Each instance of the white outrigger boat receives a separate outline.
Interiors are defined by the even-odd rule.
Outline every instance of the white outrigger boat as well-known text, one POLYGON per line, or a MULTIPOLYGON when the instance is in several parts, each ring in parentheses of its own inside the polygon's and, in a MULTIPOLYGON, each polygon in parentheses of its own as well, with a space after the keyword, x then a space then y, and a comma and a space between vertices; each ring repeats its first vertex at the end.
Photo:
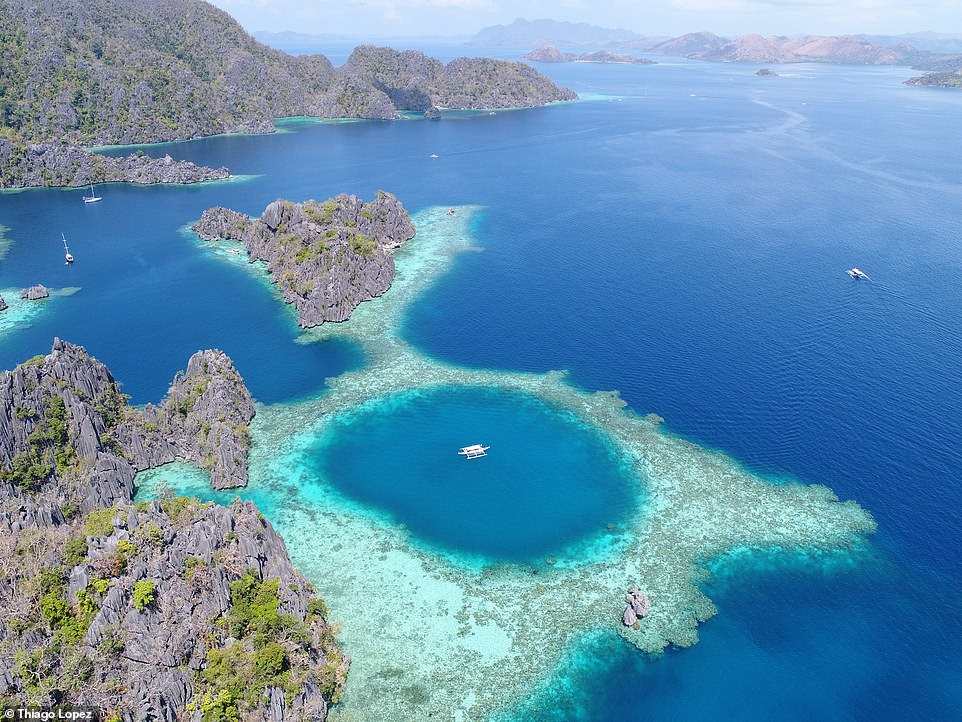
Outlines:
POLYGON ((64 233, 62 234, 62 238, 65 251, 65 261, 67 265, 74 263, 74 256, 70 253, 64 233))
POLYGON ((869 276, 860 269, 857 266, 848 270, 847 273, 851 278, 858 280, 871 280, 869 276))
POLYGON ((468 459, 480 458, 481 457, 486 456, 486 452, 492 447, 488 446, 482 446, 480 443, 468 446, 459 449, 458 454, 464 456, 468 459))
POLYGON ((90 196, 84 196, 84 200, 85 204, 96 203, 102 201, 102 197, 96 196, 94 192, 93 186, 91 184, 90 189, 90 196))

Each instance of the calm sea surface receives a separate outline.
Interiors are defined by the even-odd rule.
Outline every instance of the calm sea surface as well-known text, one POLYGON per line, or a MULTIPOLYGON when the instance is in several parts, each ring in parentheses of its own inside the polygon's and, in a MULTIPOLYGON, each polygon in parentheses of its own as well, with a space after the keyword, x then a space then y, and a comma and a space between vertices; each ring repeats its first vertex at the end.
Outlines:
POLYGON ((0 289, 39 283, 81 290, 53 301, 31 324, 0 336, 0 368, 48 350, 54 334, 84 345, 111 368, 137 403, 161 398, 173 373, 200 347, 221 347, 233 356, 257 400, 279 404, 322 391, 326 379, 365 362, 349 343, 297 344, 292 315, 252 273, 204 254, 179 230, 215 204, 257 214, 271 201, 392 190, 412 211, 431 205, 485 205, 476 240, 484 252, 464 254, 408 315, 404 335, 424 352, 457 364, 523 370, 570 369, 575 383, 589 389, 617 389, 638 413, 658 412, 674 432, 726 452, 766 475, 824 483, 872 511, 879 524, 871 558, 854 568, 816 568, 793 560, 759 559, 721 570, 707 588, 721 613, 702 627, 699 645, 651 660, 609 639, 572 661, 570 678, 520 711, 523 719, 644 720, 925 720, 962 718, 962 446, 962 145, 958 141, 962 94, 904 87, 905 69, 785 66, 776 79, 755 77, 754 67, 668 62, 649 67, 566 65, 543 69, 579 92, 610 97, 554 108, 443 121, 298 126, 275 136, 219 138, 147 149, 257 177, 245 182, 188 188, 103 187, 104 203, 85 208, 79 191, 34 191, 0 195, 0 220, 13 244, 0 264, 0 289), (78 262, 70 269, 62 264, 61 232, 66 233, 78 262), (843 271, 856 264, 874 281, 855 283, 843 271))

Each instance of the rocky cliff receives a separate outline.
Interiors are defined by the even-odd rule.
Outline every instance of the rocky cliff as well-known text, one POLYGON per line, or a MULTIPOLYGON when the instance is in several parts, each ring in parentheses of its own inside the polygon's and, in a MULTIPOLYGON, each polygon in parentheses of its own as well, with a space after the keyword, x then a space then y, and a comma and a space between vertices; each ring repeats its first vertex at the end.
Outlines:
POLYGON ((75 187, 110 182, 128 182, 140 184, 186 184, 227 178, 230 172, 225 168, 213 169, 197 165, 188 161, 175 161, 169 155, 156 159, 140 153, 118 158, 95 154, 77 146, 50 143, 34 144, 19 143, 0 138, 0 188, 47 186, 52 187, 75 187))
POLYGON ((301 204, 280 200, 271 203, 258 219, 224 208, 209 208, 192 228, 204 240, 225 239, 243 242, 250 259, 265 262, 273 280, 287 301, 295 306, 301 327, 311 327, 330 321, 345 321, 360 303, 383 294, 389 288, 395 273, 393 251, 414 235, 415 230, 402 204, 391 194, 380 191, 372 202, 364 202, 353 196, 341 195, 323 202, 309 201, 301 204))
POLYGON ((353 77, 371 85, 386 96, 397 110, 426 111, 432 109, 490 109, 540 106, 553 102, 575 99, 576 94, 555 84, 525 64, 481 58, 457 58, 446 65, 417 51, 400 52, 390 48, 362 46, 355 49, 339 73, 346 77, 353 77))
POLYGON ((336 70, 323 55, 291 56, 256 42, 228 14, 200 0, 0 0, 0 129, 29 142, 66 142, 76 145, 126 144, 192 138, 230 132, 272 132, 275 118, 285 116, 395 118, 400 110, 425 110, 424 92, 436 106, 463 108, 533 106, 572 96, 533 70, 514 63, 462 59, 445 66, 418 53, 400 53, 382 48, 360 48, 344 68, 336 70))
POLYGON ((249 445, 249 423, 255 412, 249 393, 227 356, 218 351, 202 351, 191 357, 187 371, 176 376, 166 400, 158 407, 149 406, 143 411, 130 407, 108 370, 82 348, 56 339, 50 354, 37 357, 0 376, 0 531, 13 532, 33 525, 63 521, 64 508, 86 511, 130 499, 135 472, 180 459, 204 466, 210 471, 213 484, 219 488, 245 485, 247 479, 246 464, 249 445))
POLYGON ((209 471, 214 489, 221 489, 245 486, 247 482, 247 459, 250 445, 249 424, 255 413, 251 396, 230 359, 221 351, 208 350, 193 354, 188 363, 187 370, 176 375, 165 399, 159 407, 148 404, 142 413, 128 411, 114 430, 114 437, 137 471, 162 465, 178 459, 188 461, 209 471))
MULTIPOLYGON (((245 455, 247 451, 209 437, 228 433, 214 424, 244 423, 251 416, 250 398, 228 358, 218 351, 193 355, 186 372, 178 375, 163 406, 142 413, 128 407, 109 371, 79 347, 57 340, 50 355, 37 357, 0 376, 0 698, 26 703, 94 705, 111 721, 325 720, 330 703, 338 699, 349 663, 337 647, 324 603, 292 566, 282 540, 251 504, 236 502, 228 508, 170 496, 154 502, 132 503, 133 470, 197 448, 183 435, 198 432, 200 446, 245 455), (154 436, 148 444, 130 430, 154 436), (211 434, 200 431, 210 422, 211 434)), ((224 472, 235 470, 233 455, 224 472)))

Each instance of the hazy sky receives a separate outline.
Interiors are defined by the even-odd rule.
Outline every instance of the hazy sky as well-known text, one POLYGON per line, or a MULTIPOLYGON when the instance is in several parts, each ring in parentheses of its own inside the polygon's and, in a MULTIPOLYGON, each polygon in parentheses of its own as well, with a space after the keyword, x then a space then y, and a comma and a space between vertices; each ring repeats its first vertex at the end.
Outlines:
POLYGON ((786 34, 897 33, 927 30, 962 33, 962 0, 550 0, 211 0, 216 5, 227 10, 249 30, 292 30, 301 32, 346 34, 356 38, 396 35, 445 35, 472 34, 485 25, 510 22, 516 17, 569 20, 630 29, 643 34, 674 34, 707 29, 723 34, 753 32, 786 34))

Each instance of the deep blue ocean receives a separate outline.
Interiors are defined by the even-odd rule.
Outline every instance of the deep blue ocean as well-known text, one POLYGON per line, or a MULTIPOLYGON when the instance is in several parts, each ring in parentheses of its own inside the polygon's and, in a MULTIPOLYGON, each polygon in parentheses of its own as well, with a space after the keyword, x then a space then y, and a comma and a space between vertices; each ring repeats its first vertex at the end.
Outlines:
POLYGON ((639 720, 937 720, 962 718, 962 169, 962 93, 904 87, 907 69, 806 66, 780 67, 781 78, 755 77, 755 67, 668 61, 655 66, 559 65, 541 69, 579 92, 610 97, 552 108, 441 121, 298 126, 275 136, 218 138, 146 149, 258 176, 245 182, 189 188, 102 187, 103 204, 85 208, 79 191, 33 191, 0 195, 0 220, 13 244, 0 264, 0 287, 81 287, 74 296, 56 299, 31 326, 0 336, 0 369, 49 349, 54 334, 84 345, 110 367, 136 403, 157 400, 193 350, 214 346, 231 353, 257 400, 276 404, 323 390, 325 379, 365 362, 361 353, 348 343, 298 344, 291 314, 246 270, 209 258, 179 231, 214 204, 258 214, 269 201, 391 190, 413 211, 430 205, 483 205, 476 241, 484 252, 465 254, 409 313, 404 335, 422 351, 457 364, 523 370, 570 369, 574 383, 588 389, 618 389, 635 411, 662 415, 671 431, 726 452, 760 473, 826 485, 870 510, 878 522, 870 557, 853 568, 812 568, 787 559, 747 562, 708 583, 720 614, 701 627, 699 645, 651 660, 611 639, 587 666, 573 666, 566 692, 521 710, 526 719, 639 720), (61 231, 79 260, 71 269, 62 264, 61 231), (873 281, 855 283, 844 271, 857 264, 873 281))

